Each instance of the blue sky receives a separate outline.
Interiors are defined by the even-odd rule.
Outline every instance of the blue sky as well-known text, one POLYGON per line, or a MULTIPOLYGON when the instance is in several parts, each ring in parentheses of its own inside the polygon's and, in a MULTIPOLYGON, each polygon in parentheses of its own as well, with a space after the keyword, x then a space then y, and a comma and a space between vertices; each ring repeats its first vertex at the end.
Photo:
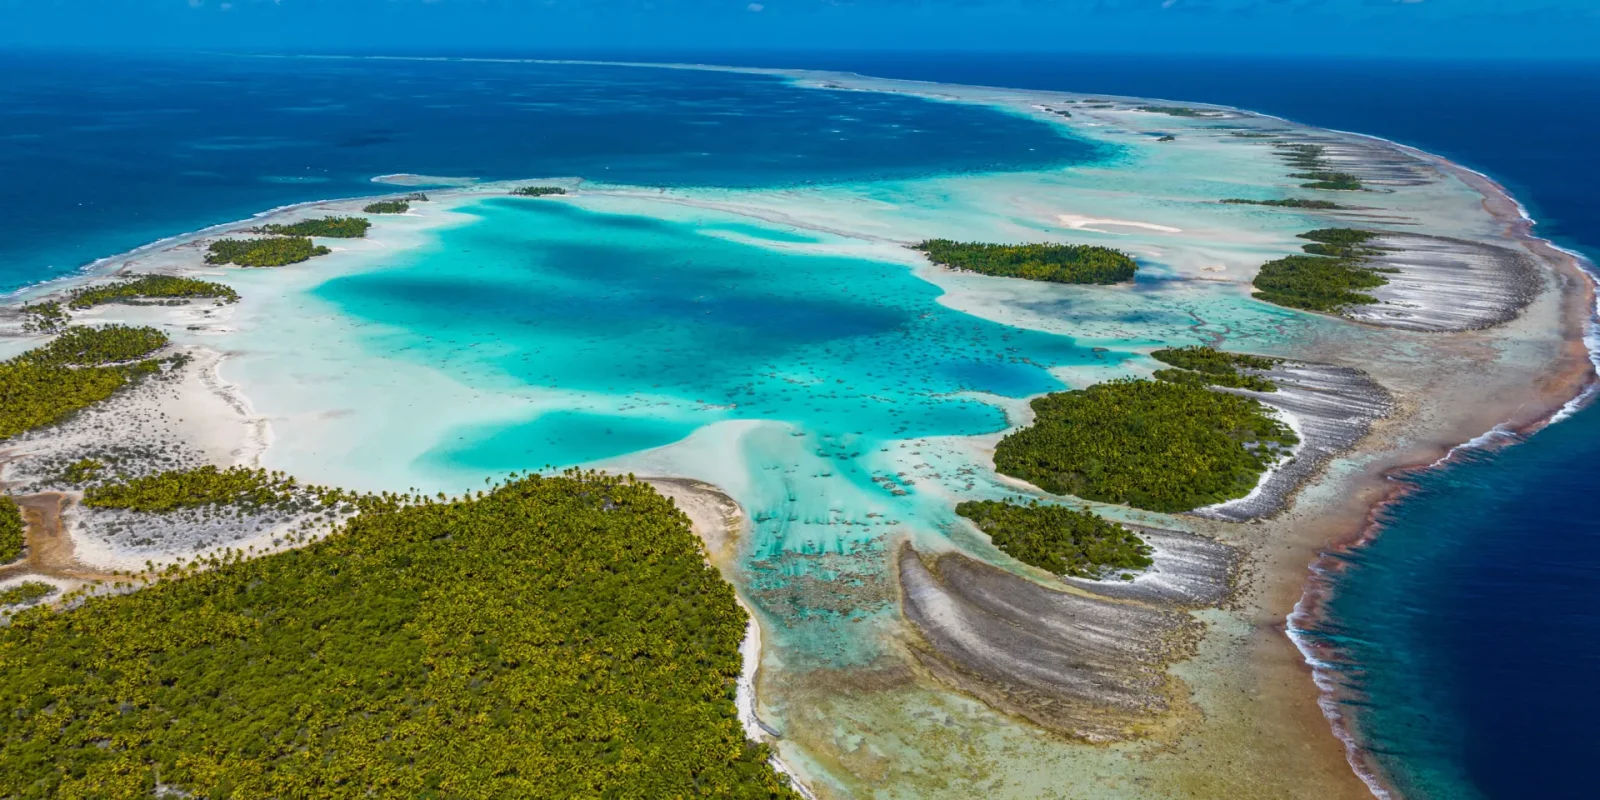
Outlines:
POLYGON ((245 48, 342 50, 482 50, 536 52, 554 49, 749 50, 813 49, 1185 52, 1487 58, 1595 58, 1600 38, 1600 0, 710 0, 0 0, 0 45, 245 48))

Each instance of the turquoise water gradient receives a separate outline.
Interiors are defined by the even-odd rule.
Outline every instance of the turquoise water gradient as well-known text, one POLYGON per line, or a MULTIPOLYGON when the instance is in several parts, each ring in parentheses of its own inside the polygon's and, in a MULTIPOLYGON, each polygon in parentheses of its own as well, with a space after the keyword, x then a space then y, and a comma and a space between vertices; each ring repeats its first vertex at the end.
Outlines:
MULTIPOLYGON (((467 430, 423 457, 435 470, 474 474, 579 464, 668 444, 712 423, 738 419, 776 422, 745 432, 731 458, 743 460, 745 485, 731 488, 757 525, 746 563, 779 590, 798 575, 834 582, 844 573, 881 576, 884 536, 912 519, 924 528, 949 512, 936 495, 925 498, 883 462, 911 438, 990 433, 1006 427, 1005 413, 973 393, 1018 398, 1062 388, 1048 368, 1118 360, 1120 355, 1078 346, 1068 337, 1010 328, 938 305, 940 289, 914 276, 907 265, 777 250, 725 236, 731 230, 750 240, 796 241, 794 233, 717 219, 674 221, 589 211, 561 201, 504 198, 480 201, 468 208, 475 221, 440 231, 434 244, 405 254, 384 269, 330 280, 316 291, 345 313, 378 324, 370 348, 439 369, 474 388, 549 392, 552 399, 529 418, 467 430)), ((871 603, 823 612, 791 597, 768 610, 788 616, 785 636, 803 636, 806 621, 823 625, 811 649, 838 655, 868 638, 830 627, 841 614, 873 613, 871 603)), ((758 579, 753 602, 764 603, 758 579)))
POLYGON ((380 347, 461 375, 474 384, 522 385, 622 398, 611 424, 592 411, 580 423, 593 430, 612 425, 613 447, 569 435, 549 436, 532 420, 448 452, 450 460, 481 466, 568 466, 661 443, 669 420, 774 419, 839 437, 895 438, 992 432, 1004 426, 1001 411, 958 392, 1024 397, 1060 387, 1045 367, 1086 361, 1094 355, 1064 337, 1013 329, 938 306, 939 289, 913 276, 906 266, 858 259, 786 253, 703 233, 691 224, 581 210, 567 203, 497 198, 474 206, 478 222, 444 231, 437 242, 388 269, 332 280, 318 291, 352 315, 393 326, 380 347), (532 450, 538 463, 528 463, 530 439, 546 444, 532 450), (642 414, 657 424, 629 422, 642 414))

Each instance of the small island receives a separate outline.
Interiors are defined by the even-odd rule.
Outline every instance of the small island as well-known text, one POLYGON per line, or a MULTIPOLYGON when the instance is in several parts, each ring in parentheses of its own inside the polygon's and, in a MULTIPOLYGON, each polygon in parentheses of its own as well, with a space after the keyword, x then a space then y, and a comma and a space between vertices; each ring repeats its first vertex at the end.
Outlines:
POLYGON ((522 186, 511 190, 511 194, 520 196, 535 197, 562 195, 566 194, 566 190, 560 187, 546 186, 522 186))
POLYGON ((150 300, 160 301, 164 304, 175 304, 194 299, 214 299, 223 304, 237 302, 240 295, 232 288, 220 283, 190 278, 164 275, 142 275, 124 279, 108 284, 75 290, 69 295, 68 306, 75 310, 87 309, 99 304, 114 303, 137 305, 150 300))
POLYGON ((1153 376, 1160 380, 1203 386, 1219 386, 1265 392, 1277 391, 1277 385, 1263 376, 1240 371, 1247 370, 1267 371, 1280 363, 1278 359, 1244 354, 1229 353, 1205 346, 1191 346, 1182 348, 1157 350, 1151 353, 1151 357, 1176 368, 1157 370, 1153 376))
POLYGON ((1324 200, 1294 198, 1265 200, 1258 200, 1232 198, 1219 201, 1224 204, 1251 205, 1316 210, 1345 210, 1349 207, 1340 205, 1332 201, 1324 200))
POLYGON ((1110 284, 1132 280, 1138 266, 1133 258, 1117 250, 1091 245, 1047 244, 1003 244, 965 243, 942 239, 923 241, 912 247, 925 253, 934 264, 994 276, 1073 284, 1110 284))
POLYGON ((251 229, 251 233, 300 237, 349 238, 363 238, 371 225, 371 221, 360 217, 338 216, 328 216, 320 218, 309 219, 287 224, 267 224, 251 229))
POLYGON ((216 265, 231 264, 243 267, 274 267, 303 262, 313 257, 324 255, 333 252, 328 247, 314 244, 310 238, 301 236, 251 239, 224 239, 211 243, 204 263, 216 265))
POLYGON ((1299 441, 1292 431, 1256 400, 1184 383, 1123 378, 1079 390, 1049 394, 1031 401, 1035 423, 1003 438, 997 447, 993 459, 998 472, 1029 482, 1047 492, 1165 512, 1179 512, 1246 496, 1255 488, 1261 474, 1299 441))
POLYGON ((989 535, 997 548, 1025 563, 1058 575, 1085 578, 1100 578, 1109 573, 1143 569, 1152 565, 1151 549, 1135 534, 1123 526, 1088 511, 1081 511, 1058 505, 1041 505, 1037 500, 1025 505, 1002 501, 967 501, 956 506, 956 513, 972 521, 978 529, 989 535))
POLYGON ((392 200, 375 202, 367 205, 363 208, 363 213, 376 214, 403 214, 410 210, 410 202, 403 200, 392 200))
POLYGON ((1162 114, 1176 117, 1197 118, 1223 116, 1221 112, 1189 107, 1167 106, 1139 106, 1134 109, 1141 112, 1162 114))
POLYGON ((82 408, 105 399, 131 382, 160 371, 160 362, 146 358, 167 344, 167 335, 153 328, 114 325, 71 328, 48 344, 0 363, 0 441, 35 428, 57 423, 82 408))
POLYGON ((1287 256, 1264 264, 1253 282, 1256 298, 1278 305, 1306 310, 1334 313, 1348 306, 1377 303, 1376 298, 1359 290, 1376 288, 1388 284, 1383 269, 1368 266, 1368 257, 1375 251, 1365 245, 1378 234, 1368 231, 1335 228, 1315 230, 1299 235, 1314 242, 1302 247, 1308 254, 1287 256))

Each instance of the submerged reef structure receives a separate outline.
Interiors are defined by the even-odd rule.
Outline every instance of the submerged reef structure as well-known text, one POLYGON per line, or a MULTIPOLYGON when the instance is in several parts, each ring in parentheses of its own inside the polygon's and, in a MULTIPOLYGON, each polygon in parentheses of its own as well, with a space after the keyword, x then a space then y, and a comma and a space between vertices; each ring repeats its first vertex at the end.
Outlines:
POLYGON ((1271 392, 1244 387, 1219 387, 1215 390, 1251 398, 1287 417, 1299 439, 1290 459, 1274 467, 1248 496, 1189 512, 1199 516, 1239 523, 1269 516, 1284 509, 1295 492, 1337 454, 1351 448, 1369 432, 1373 423, 1391 413, 1394 406, 1391 395, 1361 370, 1347 367, 1275 359, 1269 368, 1250 369, 1250 373, 1275 387, 1271 392))
POLYGON ((1542 289, 1542 280, 1532 257, 1523 251, 1462 239, 1403 232, 1333 228, 1304 232, 1306 254, 1289 256, 1263 264, 1254 281, 1257 298, 1277 305, 1335 314, 1366 324, 1419 331, 1442 332, 1487 328, 1515 319, 1542 289))
POLYGON ((1109 583, 1107 593, 1098 594, 1099 582, 1081 581, 1052 588, 956 552, 926 557, 905 544, 898 553, 898 571, 904 615, 918 637, 910 646, 919 663, 938 679, 1002 711, 1020 716, 1052 731, 1088 741, 1107 742, 1157 735, 1181 722, 1189 704, 1180 682, 1167 672, 1167 665, 1191 657, 1201 626, 1183 610, 1188 606, 1210 604, 1225 595, 1235 560, 1229 548, 1187 534, 1161 534, 1155 541, 1193 543, 1190 549, 1156 561, 1172 570, 1165 582, 1109 583))
POLYGON ((1340 315, 1366 324, 1417 331, 1442 332, 1483 329, 1514 320, 1540 292, 1543 282, 1537 265, 1526 251, 1468 240, 1411 233, 1379 232, 1368 243, 1377 251, 1366 258, 1369 264, 1385 273, 1386 283, 1368 290, 1375 302, 1344 308, 1340 315))

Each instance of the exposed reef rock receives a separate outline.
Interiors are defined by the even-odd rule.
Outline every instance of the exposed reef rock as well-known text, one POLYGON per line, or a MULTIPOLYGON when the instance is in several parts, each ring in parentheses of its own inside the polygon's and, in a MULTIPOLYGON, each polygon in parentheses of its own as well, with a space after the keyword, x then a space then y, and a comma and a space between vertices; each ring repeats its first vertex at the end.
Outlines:
POLYGON ((1153 549, 1153 564, 1131 581, 1097 580, 1063 577, 1067 583, 1105 597, 1190 607, 1214 606, 1225 600, 1231 589, 1232 577, 1239 560, 1239 552, 1236 548, 1193 534, 1128 525, 1153 549))
POLYGON ((912 647, 920 663, 941 680, 1005 712, 1020 716, 1050 730, 1090 741, 1107 742, 1148 735, 1170 724, 1186 700, 1165 666, 1191 655, 1201 625, 1180 609, 1055 590, 955 552, 937 557, 929 567, 909 545, 900 548, 898 568, 905 616, 925 641, 912 647))
POLYGON ((1223 388, 1216 389, 1253 398, 1288 415, 1301 441, 1290 460, 1274 469, 1250 496, 1189 512, 1194 515, 1239 523, 1275 514, 1285 508, 1294 491, 1315 473, 1334 455, 1353 446, 1367 433, 1374 421, 1390 413, 1394 405, 1388 393, 1361 370, 1333 365, 1284 362, 1269 370, 1246 370, 1271 379, 1279 389, 1273 393, 1223 388))
POLYGON ((1461 331, 1486 328, 1512 320, 1536 297, 1543 284, 1533 257, 1522 251, 1465 240, 1404 233, 1388 233, 1368 243, 1382 251, 1368 259, 1371 266, 1399 271, 1385 275, 1389 284, 1368 291, 1379 303, 1348 307, 1341 315, 1354 320, 1378 326, 1433 332, 1461 331))
POLYGON ((1419 186, 1434 183, 1442 177, 1436 168, 1422 159, 1380 142, 1330 134, 1274 140, 1287 143, 1314 145, 1322 148, 1321 158, 1328 170, 1354 175, 1368 189, 1379 189, 1386 187, 1419 186))

